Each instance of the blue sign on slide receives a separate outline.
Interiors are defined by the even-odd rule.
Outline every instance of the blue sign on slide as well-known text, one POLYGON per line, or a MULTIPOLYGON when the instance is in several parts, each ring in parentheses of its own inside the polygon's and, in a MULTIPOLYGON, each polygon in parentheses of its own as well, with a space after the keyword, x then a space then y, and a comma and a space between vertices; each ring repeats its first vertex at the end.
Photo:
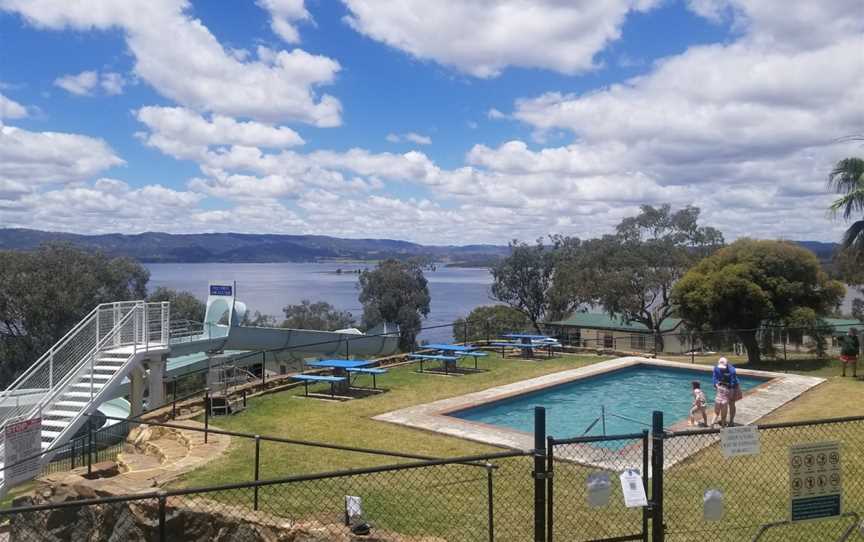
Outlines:
POLYGON ((232 292, 233 290, 232 286, 228 285, 210 285, 210 295, 215 296, 232 296, 232 292))

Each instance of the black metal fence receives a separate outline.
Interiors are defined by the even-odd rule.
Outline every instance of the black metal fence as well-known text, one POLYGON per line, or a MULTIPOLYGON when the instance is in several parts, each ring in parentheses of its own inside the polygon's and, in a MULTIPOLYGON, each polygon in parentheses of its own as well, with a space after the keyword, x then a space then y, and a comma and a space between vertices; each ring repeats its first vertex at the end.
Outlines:
MULTIPOLYGON (((562 439, 545 436, 545 413, 539 408, 534 449, 443 459, 270 437, 255 437, 255 465, 262 439, 276 443, 330 447, 344 451, 390 455, 401 463, 192 489, 174 490, 106 499, 73 500, 67 495, 40 496, 30 500, 18 498, 13 509, 0 511, 0 537, 5 532, 9 541, 137 540, 148 541, 187 540, 361 540, 351 537, 369 527, 373 540, 430 542, 451 541, 661 541, 722 540, 806 541, 839 540, 853 532, 864 502, 864 417, 759 425, 760 450, 758 454, 724 457, 720 443, 720 430, 664 431, 662 413, 655 413, 652 432, 562 439), (824 442, 838 442, 842 467, 842 516, 789 524, 790 446, 824 442), (620 474, 634 472, 645 491, 647 505, 625 506, 620 474), (706 494, 721 495, 720 515, 706 514, 706 494), (346 497, 359 497, 361 515, 349 518, 346 497)), ((249 478, 260 473, 250 465, 249 478)), ((128 424, 153 423, 130 420, 128 424)))

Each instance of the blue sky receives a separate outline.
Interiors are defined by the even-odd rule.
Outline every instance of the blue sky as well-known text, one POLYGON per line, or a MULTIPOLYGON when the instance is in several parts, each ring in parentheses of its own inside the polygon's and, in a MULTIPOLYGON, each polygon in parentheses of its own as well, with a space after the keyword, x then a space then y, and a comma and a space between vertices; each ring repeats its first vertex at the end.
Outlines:
POLYGON ((588 236, 604 233, 643 204, 698 205, 706 221, 733 238, 743 236, 835 240, 844 226, 826 215, 825 177, 834 161, 861 149, 837 138, 864 131, 864 43, 855 0, 819 3, 771 0, 617 0, 606 2, 543 0, 400 1, 387 0, 264 0, 226 3, 173 0, 0 0, 0 225, 79 232, 226 231, 327 234, 350 237, 390 237, 430 243, 503 242, 555 233, 588 236))

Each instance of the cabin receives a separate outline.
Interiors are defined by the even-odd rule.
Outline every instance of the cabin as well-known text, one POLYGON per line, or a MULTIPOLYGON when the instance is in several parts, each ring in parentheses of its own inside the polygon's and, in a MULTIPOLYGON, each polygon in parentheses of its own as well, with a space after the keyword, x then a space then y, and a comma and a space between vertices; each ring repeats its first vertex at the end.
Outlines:
POLYGON ((655 349, 653 332, 643 324, 636 322, 629 322, 619 317, 613 317, 603 313, 576 312, 564 320, 545 322, 544 328, 548 334, 557 338, 562 344, 576 347, 595 348, 640 352, 653 352, 657 350, 669 353, 681 353, 691 350, 689 335, 683 332, 682 320, 677 318, 668 318, 661 324, 661 333, 663 337, 662 349, 655 349))

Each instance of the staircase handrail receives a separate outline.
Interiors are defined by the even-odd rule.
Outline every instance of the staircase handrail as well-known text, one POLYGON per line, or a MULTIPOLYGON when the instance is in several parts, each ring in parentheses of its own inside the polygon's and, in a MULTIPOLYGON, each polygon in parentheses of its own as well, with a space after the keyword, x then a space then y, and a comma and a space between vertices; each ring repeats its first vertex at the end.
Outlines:
POLYGON ((125 305, 142 303, 144 301, 125 301, 121 302, 103 303, 98 305, 93 309, 54 344, 23 373, 17 378, 4 390, 0 391, 0 405, 8 397, 10 396, 10 392, 16 391, 21 382, 32 375, 46 363, 54 352, 59 350, 74 337, 81 328, 91 322, 99 311, 105 308, 125 305))
MULTIPOLYGON (((41 412, 44 407, 54 401, 56 397, 65 393, 70 381, 77 377, 83 368, 89 363, 92 365, 93 358, 100 352, 109 339, 112 340, 117 333, 121 332, 130 319, 143 315, 143 302, 137 304, 119 320, 117 324, 110 330, 78 364, 63 377, 59 384, 55 384, 50 393, 41 399, 28 414, 29 419, 33 414, 41 412)), ((138 337, 134 337, 133 352, 130 356, 134 355, 137 350, 137 341, 138 337)), ((91 390, 91 401, 92 399, 92 388, 91 390)))
POLYGON ((101 305, 95 308, 72 328, 59 340, 53 345, 24 372, 20 375, 4 390, 0 394, 0 404, 8 396, 9 392, 15 391, 22 381, 33 374, 37 368, 38 368, 49 358, 53 351, 58 350, 64 346, 80 328, 91 321, 101 305))
MULTIPOLYGON (((48 395, 44 396, 34 408, 27 412, 26 416, 30 417, 42 407, 48 398, 56 395, 55 391, 64 389, 71 377, 78 374, 82 364, 87 362, 96 354, 98 350, 109 338, 113 339, 116 333, 143 304, 143 300, 133 302, 103 303, 95 308, 47 352, 11 386, 0 394, 0 401, 8 400, 13 392, 18 391, 22 379, 33 375, 35 371, 45 366, 46 362, 50 363, 50 355, 61 348, 74 337, 76 331, 80 331, 81 327, 94 319, 99 310, 107 308, 127 307, 131 305, 131 309, 85 354, 81 358, 71 369, 48 389, 48 395)), ((21 413, 13 412, 0 419, 0 430, 2 430, 11 418, 17 418, 21 413)))

